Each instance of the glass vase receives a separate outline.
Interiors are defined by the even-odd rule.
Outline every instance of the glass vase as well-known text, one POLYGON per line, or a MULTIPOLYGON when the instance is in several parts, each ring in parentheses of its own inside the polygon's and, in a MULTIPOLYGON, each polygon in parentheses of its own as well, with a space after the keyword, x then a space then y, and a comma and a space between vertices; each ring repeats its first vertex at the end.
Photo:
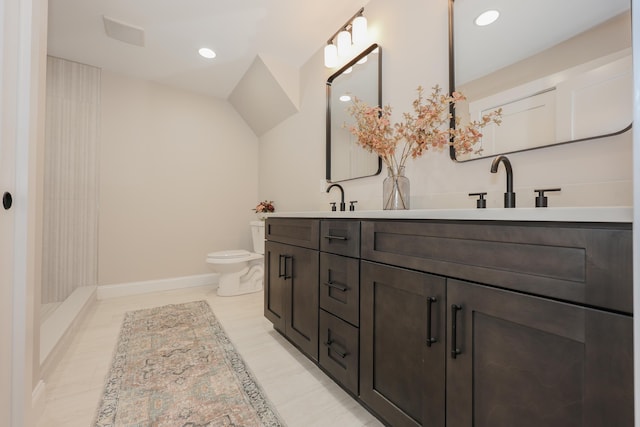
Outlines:
POLYGON ((409 180, 405 175, 405 166, 400 166, 397 171, 390 167, 388 169, 388 174, 383 183, 383 210, 406 210, 410 208, 409 200, 410 194, 410 184, 409 180))

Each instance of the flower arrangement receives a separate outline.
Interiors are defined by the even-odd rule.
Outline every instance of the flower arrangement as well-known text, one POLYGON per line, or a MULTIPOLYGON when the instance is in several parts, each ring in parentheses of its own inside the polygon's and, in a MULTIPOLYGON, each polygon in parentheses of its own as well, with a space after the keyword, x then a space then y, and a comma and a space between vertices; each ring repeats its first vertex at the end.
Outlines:
POLYGON ((354 126, 349 127, 349 131, 356 136, 359 144, 368 151, 378 154, 394 175, 405 165, 407 159, 420 157, 428 150, 441 150, 453 144, 458 153, 479 153, 482 149, 475 146, 482 136, 481 129, 491 123, 501 124, 501 108, 485 116, 479 121, 473 121, 465 126, 461 126, 459 117, 455 117, 455 129, 450 129, 449 123, 451 119, 450 106, 465 99, 461 93, 455 92, 450 96, 442 93, 441 88, 437 85, 432 88, 431 94, 427 99, 421 86, 417 87, 418 96, 413 102, 413 113, 403 113, 404 121, 392 124, 390 120, 392 110, 390 106, 370 106, 356 98, 348 109, 349 114, 355 118, 356 122, 354 126), (400 140, 405 140, 399 159, 395 157, 400 140))
POLYGON ((256 213, 271 213, 275 211, 275 207, 274 206, 273 201, 269 201, 265 200, 260 202, 259 202, 257 206, 253 209, 256 213))

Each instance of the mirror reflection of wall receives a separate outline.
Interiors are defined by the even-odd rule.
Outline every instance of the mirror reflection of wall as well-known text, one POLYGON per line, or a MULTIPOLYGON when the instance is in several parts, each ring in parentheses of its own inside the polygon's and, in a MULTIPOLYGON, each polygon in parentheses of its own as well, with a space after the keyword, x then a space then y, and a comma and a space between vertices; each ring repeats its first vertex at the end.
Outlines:
POLYGON ((327 82, 327 181, 332 182, 342 181, 380 174, 381 163, 378 156, 367 151, 358 145, 356 138, 347 129, 355 123, 347 110, 354 96, 372 106, 381 105, 380 84, 381 54, 378 45, 373 45, 329 78, 327 82))
POLYGON ((564 0, 560 2, 553 0, 452 0, 454 5, 454 73, 455 89, 464 93, 469 101, 457 105, 457 114, 464 119, 476 119, 497 108, 503 108, 503 124, 485 129, 481 155, 454 156, 456 160, 461 161, 620 133, 629 129, 632 118, 632 73, 630 0, 564 0), (501 14, 496 22, 482 28, 474 24, 475 18, 487 9, 497 9, 501 14))

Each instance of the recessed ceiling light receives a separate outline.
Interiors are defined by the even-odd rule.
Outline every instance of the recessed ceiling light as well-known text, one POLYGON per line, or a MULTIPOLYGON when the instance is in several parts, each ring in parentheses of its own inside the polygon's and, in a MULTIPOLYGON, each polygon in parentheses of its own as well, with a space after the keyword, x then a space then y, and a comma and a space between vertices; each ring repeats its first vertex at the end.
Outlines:
POLYGON ((339 100, 343 102, 347 102, 351 100, 351 97, 348 95, 341 95, 339 98, 339 100))
POLYGON ((216 53, 212 50, 208 48, 200 48, 199 51, 198 51, 201 56, 208 59, 212 59, 216 57, 216 53))
POLYGON ((479 15, 474 21, 476 25, 480 26, 484 26, 489 25, 496 21, 500 15, 499 11, 495 10, 488 10, 479 15))

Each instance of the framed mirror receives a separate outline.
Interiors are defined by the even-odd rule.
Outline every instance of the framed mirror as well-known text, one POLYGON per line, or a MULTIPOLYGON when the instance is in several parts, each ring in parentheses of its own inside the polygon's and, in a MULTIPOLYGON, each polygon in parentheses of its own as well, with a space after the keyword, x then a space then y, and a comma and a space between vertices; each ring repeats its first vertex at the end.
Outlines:
POLYGON ((451 149, 452 160, 461 161, 620 134, 632 128, 633 94, 630 0, 449 0, 450 90, 464 93, 467 100, 456 105, 456 113, 463 121, 478 120, 493 109, 502 108, 502 124, 488 126, 483 132, 481 155, 458 155, 451 149), (484 11, 497 10, 499 18, 489 25, 481 26, 474 22, 484 11))
POLYGON ((382 161, 376 154, 368 152, 357 143, 356 138, 349 132, 348 128, 355 123, 347 110, 354 96, 372 106, 381 105, 381 49, 377 44, 373 44, 327 79, 326 88, 326 179, 330 183, 377 175, 381 172, 382 161))

